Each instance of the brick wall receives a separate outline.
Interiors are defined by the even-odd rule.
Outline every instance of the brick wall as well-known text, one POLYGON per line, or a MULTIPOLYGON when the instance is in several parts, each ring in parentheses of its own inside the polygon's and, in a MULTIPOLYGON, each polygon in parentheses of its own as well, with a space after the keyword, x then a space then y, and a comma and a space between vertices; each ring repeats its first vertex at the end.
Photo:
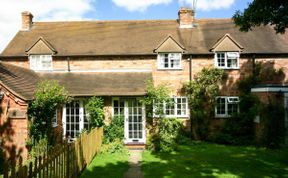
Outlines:
POLYGON ((8 90, 2 86, 1 89, 4 93, 4 97, 1 101, 1 107, 2 111, 0 119, 0 127, 5 127, 4 133, 1 135, 1 139, 4 141, 4 145, 6 149, 8 156, 12 150, 12 147, 15 146, 17 152, 21 152, 21 156, 25 158, 27 158, 26 140, 28 136, 28 130, 27 107, 27 103, 26 103, 22 100, 14 95, 8 90))

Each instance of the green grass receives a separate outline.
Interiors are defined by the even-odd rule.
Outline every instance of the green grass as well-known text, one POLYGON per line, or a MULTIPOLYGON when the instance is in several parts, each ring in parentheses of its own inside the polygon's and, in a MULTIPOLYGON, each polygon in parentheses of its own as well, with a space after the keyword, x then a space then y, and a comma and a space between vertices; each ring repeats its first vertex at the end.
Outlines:
POLYGON ((205 143, 192 143, 189 145, 180 145, 178 152, 168 153, 152 153, 148 151, 143 152, 142 163, 142 169, 146 178, 183 178, 190 177, 188 178, 206 177, 237 178, 241 177, 248 178, 262 178, 273 177, 278 178, 288 177, 288 150, 272 150, 250 147, 244 147, 228 146, 205 143))
POLYGON ((97 155, 90 164, 84 171, 80 177, 81 178, 119 178, 123 177, 123 174, 127 171, 129 167, 128 162, 128 157, 129 157, 128 153, 124 152, 122 153, 112 153, 114 154, 106 153, 97 155))

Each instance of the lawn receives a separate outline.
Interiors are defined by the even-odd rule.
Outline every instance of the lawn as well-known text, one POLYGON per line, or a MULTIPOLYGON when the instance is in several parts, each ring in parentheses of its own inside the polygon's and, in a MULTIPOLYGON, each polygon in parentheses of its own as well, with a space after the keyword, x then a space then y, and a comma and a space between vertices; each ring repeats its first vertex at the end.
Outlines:
POLYGON ((288 150, 272 150, 250 147, 227 146, 207 143, 192 143, 189 145, 180 145, 178 152, 168 153, 163 153, 155 154, 148 151, 143 152, 142 163, 142 169, 146 178, 183 178, 187 177, 191 178, 204 177, 234 178, 243 177, 253 178, 274 177, 288 177, 288 150))
POLYGON ((97 155, 90 164, 84 171, 80 177, 81 178, 96 178, 94 177, 101 178, 110 178, 108 177, 115 178, 119 178, 123 177, 123 174, 127 171, 129 167, 128 162, 128 157, 129 157, 128 153, 124 152, 125 153, 118 153, 108 154, 110 153, 101 154, 97 155))

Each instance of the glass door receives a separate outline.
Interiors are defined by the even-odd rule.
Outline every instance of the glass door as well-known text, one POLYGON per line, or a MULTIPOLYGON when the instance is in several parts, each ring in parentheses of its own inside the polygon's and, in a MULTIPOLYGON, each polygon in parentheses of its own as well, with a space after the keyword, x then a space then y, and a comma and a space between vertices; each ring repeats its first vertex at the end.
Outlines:
POLYGON ((138 99, 132 98, 128 98, 125 102, 125 142, 128 143, 133 143, 137 142, 144 143, 145 141, 145 125, 144 112, 144 108, 143 104, 140 103, 138 99))

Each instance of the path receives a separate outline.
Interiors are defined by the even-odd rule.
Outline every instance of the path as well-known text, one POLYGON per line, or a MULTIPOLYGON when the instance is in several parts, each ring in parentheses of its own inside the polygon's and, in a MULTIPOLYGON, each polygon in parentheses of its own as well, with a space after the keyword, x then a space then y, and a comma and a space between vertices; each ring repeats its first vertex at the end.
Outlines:
POLYGON ((129 150, 130 154, 129 161, 129 168, 127 172, 125 173, 123 177, 126 178, 144 178, 143 172, 142 172, 141 168, 142 150, 129 150))

